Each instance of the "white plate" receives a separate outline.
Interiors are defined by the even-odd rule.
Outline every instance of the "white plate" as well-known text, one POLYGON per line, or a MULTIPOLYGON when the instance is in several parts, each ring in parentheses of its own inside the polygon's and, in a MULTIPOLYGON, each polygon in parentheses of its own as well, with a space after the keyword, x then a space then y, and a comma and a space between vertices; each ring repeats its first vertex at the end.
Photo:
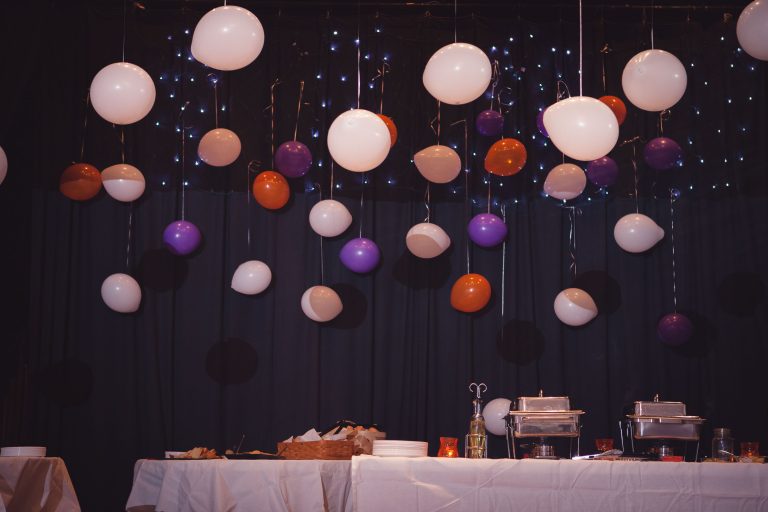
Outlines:
POLYGON ((35 457, 45 457, 46 453, 46 447, 36 446, 14 446, 12 447, 4 447, 0 448, 0 456, 35 457))

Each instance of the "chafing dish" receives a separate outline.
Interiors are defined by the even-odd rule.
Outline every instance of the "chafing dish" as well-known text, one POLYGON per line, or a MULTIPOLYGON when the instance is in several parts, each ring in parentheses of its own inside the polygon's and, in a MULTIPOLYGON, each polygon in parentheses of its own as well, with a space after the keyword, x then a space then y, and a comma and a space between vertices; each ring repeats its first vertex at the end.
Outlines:
POLYGON ((697 416, 686 415, 686 405, 681 402, 672 402, 660 401, 658 393, 652 401, 635 401, 634 414, 626 415, 631 426, 632 434, 635 439, 662 439, 692 441, 699 441, 701 426, 705 420, 697 416))
POLYGON ((578 437, 580 430, 580 415, 584 414, 584 410, 570 410, 570 401, 568 397, 544 397, 541 390, 538 397, 518 397, 517 402, 517 410, 510 411, 510 415, 514 434, 516 438, 533 437, 578 437))

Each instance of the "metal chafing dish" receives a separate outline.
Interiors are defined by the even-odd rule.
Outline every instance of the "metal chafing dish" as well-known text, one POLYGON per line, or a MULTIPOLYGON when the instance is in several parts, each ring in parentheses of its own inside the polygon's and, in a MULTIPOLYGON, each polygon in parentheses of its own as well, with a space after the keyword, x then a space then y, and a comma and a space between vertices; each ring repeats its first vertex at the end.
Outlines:
POLYGON ((697 416, 686 415, 686 405, 681 402, 660 401, 658 393, 652 401, 635 401, 634 414, 627 415, 634 439, 658 439, 692 441, 699 441, 701 426, 705 420, 697 416))
POLYGON ((540 389, 538 397, 518 397, 517 402, 517 408, 510 411, 508 417, 507 440, 508 448, 511 444, 512 453, 516 452, 513 438, 541 438, 554 437, 577 438, 577 444, 576 452, 578 455, 578 439, 580 435, 580 417, 585 411, 571 409, 569 397, 545 397, 540 389))

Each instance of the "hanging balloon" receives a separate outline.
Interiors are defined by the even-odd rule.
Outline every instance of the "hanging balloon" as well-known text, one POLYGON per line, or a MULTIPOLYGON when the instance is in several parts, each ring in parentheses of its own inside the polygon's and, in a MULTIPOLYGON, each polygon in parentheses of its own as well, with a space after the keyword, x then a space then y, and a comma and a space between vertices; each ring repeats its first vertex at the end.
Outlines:
POLYGON ((627 112, 626 107, 623 101, 619 98, 615 96, 607 95, 597 99, 602 102, 609 107, 616 117, 619 125, 623 124, 626 118, 627 112))
POLYGON ((494 110, 489 109, 480 112, 476 118, 476 127, 479 133, 486 136, 495 137, 502 134, 504 125, 504 119, 501 113, 494 110))
POLYGON ((551 197, 562 200, 568 200, 576 198, 583 192, 586 185, 587 178, 582 168, 574 164, 568 163, 564 163, 556 166, 549 172, 543 186, 544 191, 551 197))
POLYGON ((154 84, 149 74, 140 67, 126 62, 117 62, 102 68, 93 79, 89 91, 91 103, 98 114, 108 122, 121 125, 127 125, 138 121, 145 117, 151 110, 155 100, 156 93, 154 84))
POLYGON ((191 51, 194 58, 209 67, 224 71, 230 71, 240 69, 248 65, 256 59, 262 50, 264 43, 264 30, 258 18, 251 12, 241 7, 225 5, 214 9, 206 13, 199 21, 194 29, 191 46, 191 51))
POLYGON ((88 200, 96 196, 102 187, 102 178, 100 172, 90 164, 78 163, 67 167, 60 177, 60 191, 67 197, 73 200, 83 201, 88 200))
POLYGON ((511 400, 504 398, 497 398, 488 402, 483 409, 482 415, 485 421, 485 427, 488 432, 497 435, 505 435, 506 431, 506 420, 511 408, 511 400))
POLYGON ((455 282, 451 290, 450 299, 451 305, 460 312, 471 313, 479 311, 487 305, 491 296, 491 286, 485 277, 479 274, 471 273, 462 276, 455 282))
POLYGON ((602 187, 612 186, 617 181, 619 169, 617 163, 610 157, 606 156, 589 162, 586 172, 587 177, 595 186, 602 187))
POLYGON ((188 255, 195 251, 199 246, 202 240, 201 233, 197 227, 190 222, 183 220, 171 222, 166 228, 163 233, 163 240, 166 247, 172 254, 181 256, 188 255))
POLYGON ((459 155, 450 147, 439 145, 433 145, 422 150, 414 155, 414 162, 417 168, 424 178, 433 183, 443 184, 451 181, 457 177, 461 169, 461 161, 459 155))
POLYGON ((657 326, 657 333, 661 341, 669 345, 675 346, 680 345, 688 341, 692 335, 694 328, 692 322, 684 315, 677 313, 672 313, 662 317, 657 326))
POLYGON ((313 286, 305 291, 301 299, 301 307, 305 315, 312 320, 318 322, 326 322, 332 320, 341 313, 343 306, 340 298, 334 290, 325 286, 313 286))
POLYGON ((423 76, 423 83, 428 92, 440 102, 453 105, 460 105, 469 103, 480 97, 488 88, 492 74, 492 65, 486 54, 476 46, 465 43, 454 43, 445 46, 432 55, 424 69, 423 76))
POLYGON ((297 141, 289 141, 280 145, 275 154, 275 166, 280 173, 289 178, 296 178, 304 176, 310 169, 312 162, 312 155, 308 147, 302 143, 297 141))
POLYGON ((145 179, 142 173, 136 167, 126 164, 116 164, 103 170, 101 174, 101 178, 104 188, 109 195, 118 201, 129 202, 136 200, 142 195, 145 189, 145 179))
POLYGON ((412 254, 420 258, 429 259, 436 257, 443 253, 451 244, 450 238, 444 230, 439 226, 432 223, 424 222, 413 226, 406 234, 406 246, 412 254))
POLYGON ((625 96, 634 105, 643 110, 654 112, 662 111, 675 105, 682 97, 685 92, 687 84, 687 75, 683 64, 672 54, 663 50, 654 49, 641 52, 636 55, 626 64, 622 76, 622 85, 625 96))
POLYGON ((678 143, 672 139, 665 137, 659 137, 650 140, 644 147, 643 152, 643 157, 648 166, 657 170, 668 170, 675 166, 682 166, 684 157, 682 149, 678 143))
POLYGON ((541 110, 537 115, 536 124, 537 122, 537 127, 539 131, 544 137, 549 138, 549 135, 544 125, 544 114, 546 110, 541 110))
POLYGON ((390 136, 390 148, 394 146, 397 140, 398 134, 397 128, 393 120, 389 117, 385 115, 381 114, 376 114, 385 124, 389 132, 390 136))
POLYGON ((8 163, 6 154, 2 147, 0 147, 0 185, 4 180, 7 173, 8 163))
POLYGON ((252 187, 252 192, 256 200, 262 207, 273 210, 279 209, 285 206, 289 199, 290 193, 290 189, 286 180, 281 174, 273 171, 264 171, 257 176, 254 181, 252 187))
POLYGON ((506 238, 508 231, 507 227, 502 218, 490 213, 484 213, 473 216, 468 225, 468 233, 471 240, 478 245, 484 247, 492 247, 498 245, 506 238))
POLYGON ((103 282, 101 288, 101 295, 104 302, 110 309, 120 313, 132 313, 138 310, 141 302, 141 289, 135 279, 128 275, 123 273, 116 273, 107 277, 103 282))
POLYGON ((242 294, 249 295, 255 295, 260 293, 267 289, 271 282, 272 274, 268 265, 261 261, 257 260, 249 260, 239 265, 232 277, 231 285, 232 289, 242 294))
POLYGON ((561 322, 571 326, 580 326, 589 322, 597 316, 598 312, 597 306, 591 296, 584 290, 577 288, 569 288, 560 292, 557 296, 554 302, 554 310, 556 315, 561 322))
POLYGON ((201 139, 198 146, 198 155, 202 161, 211 166, 218 167, 223 167, 231 164, 236 161, 241 151, 241 143, 239 138, 232 130, 220 128, 208 131, 201 139))
POLYGON ((527 158, 527 152, 525 146, 518 140, 511 138, 503 138, 496 142, 489 148, 484 161, 484 167, 488 172, 502 177, 517 174, 525 165, 527 158))
POLYGON ((754 0, 744 8, 738 19, 736 31, 738 42, 745 52, 754 58, 768 62, 768 3, 764 0, 754 0))
POLYGON ((612 150, 618 139, 619 131, 617 118, 605 104, 593 98, 584 96, 578 96, 559 101, 546 109, 543 118, 544 124, 552 142, 562 153, 576 160, 589 161, 605 156, 612 150))
POLYGON ((380 251, 375 242, 367 238, 356 238, 347 242, 340 251, 340 258, 343 264, 350 270, 357 273, 367 273, 371 271, 379 264, 380 258, 380 251))
POLYGON ((618 245, 627 252, 636 253, 640 253, 650 249, 664 237, 664 230, 660 227, 650 218, 638 213, 625 215, 617 222, 614 229, 614 237, 618 245))
POLYGON ((355 109, 344 112, 333 121, 327 135, 327 144, 332 157, 342 168, 355 172, 366 172, 378 167, 387 157, 391 144, 391 137, 388 127, 380 117, 369 111, 361 109, 355 109))
POLYGON ((318 234, 324 237, 334 237, 343 233, 352 224, 352 216, 349 211, 343 204, 338 201, 330 199, 320 201, 314 205, 309 214, 309 222, 313 230, 318 234))

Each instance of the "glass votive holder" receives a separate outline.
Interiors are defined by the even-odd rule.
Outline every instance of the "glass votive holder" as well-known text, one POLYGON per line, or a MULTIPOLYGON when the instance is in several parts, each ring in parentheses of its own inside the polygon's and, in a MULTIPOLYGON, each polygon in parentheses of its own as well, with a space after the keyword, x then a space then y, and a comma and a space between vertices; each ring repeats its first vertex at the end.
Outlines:
POLYGON ((599 452, 604 452, 613 449, 614 444, 614 440, 611 438, 600 438, 595 440, 596 447, 599 452))
POLYGON ((458 438, 452 437, 440 437, 440 447, 437 456, 440 457, 458 457, 458 438))
POLYGON ((759 442, 755 441, 745 441, 740 443, 740 451, 741 457, 755 457, 759 456, 759 442))

